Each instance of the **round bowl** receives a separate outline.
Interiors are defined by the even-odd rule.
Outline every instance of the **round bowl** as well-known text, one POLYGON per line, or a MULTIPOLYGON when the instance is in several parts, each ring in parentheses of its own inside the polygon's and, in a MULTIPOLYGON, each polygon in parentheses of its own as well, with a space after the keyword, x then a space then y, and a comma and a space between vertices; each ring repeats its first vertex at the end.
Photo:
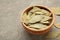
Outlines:
POLYGON ((25 25, 23 21, 22 20, 22 14, 25 12, 27 12, 32 9, 33 6, 30 6, 23 11, 20 18, 22 26, 24 27, 25 30, 26 28, 26 31, 32 34, 36 34, 34 35, 38 34, 36 35, 41 34, 39 35, 47 33, 53 26, 54 21, 55 17, 54 19, 54 13, 51 11, 53 10, 51 10, 47 7, 46 6, 34 5, 40 8, 44 9, 50 12, 52 16, 52 20, 49 26, 40 30, 38 30, 32 29, 25 25))

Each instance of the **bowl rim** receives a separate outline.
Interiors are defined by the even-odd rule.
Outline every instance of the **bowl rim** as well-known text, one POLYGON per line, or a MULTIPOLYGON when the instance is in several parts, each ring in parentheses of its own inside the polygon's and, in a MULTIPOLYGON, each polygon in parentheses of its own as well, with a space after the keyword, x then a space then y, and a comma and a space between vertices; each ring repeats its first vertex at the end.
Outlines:
POLYGON ((53 24, 55 19, 53 10, 49 9, 48 7, 44 5, 45 6, 41 5, 33 5, 33 6, 29 6, 26 8, 25 9, 25 10, 23 10, 20 16, 21 24, 22 22, 23 27, 27 28, 28 30, 35 31, 43 31, 50 28, 50 26, 51 28, 53 24), (45 27, 47 28, 39 29, 40 30, 30 28, 23 23, 22 19, 21 19, 23 14, 25 11, 26 10, 29 8, 34 6, 37 6, 43 7, 49 10, 51 13, 53 17, 52 16, 52 21, 49 26, 45 27))

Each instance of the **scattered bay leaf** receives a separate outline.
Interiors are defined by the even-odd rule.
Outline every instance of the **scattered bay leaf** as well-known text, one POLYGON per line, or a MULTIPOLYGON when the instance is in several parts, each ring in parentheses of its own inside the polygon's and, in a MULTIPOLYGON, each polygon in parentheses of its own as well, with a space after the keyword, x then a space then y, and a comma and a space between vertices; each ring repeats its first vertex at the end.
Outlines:
POLYGON ((47 38, 56 38, 60 32, 56 32, 52 31, 54 32, 50 32, 44 37, 47 38))
POLYGON ((60 28, 60 23, 56 23, 54 24, 56 28, 60 28))

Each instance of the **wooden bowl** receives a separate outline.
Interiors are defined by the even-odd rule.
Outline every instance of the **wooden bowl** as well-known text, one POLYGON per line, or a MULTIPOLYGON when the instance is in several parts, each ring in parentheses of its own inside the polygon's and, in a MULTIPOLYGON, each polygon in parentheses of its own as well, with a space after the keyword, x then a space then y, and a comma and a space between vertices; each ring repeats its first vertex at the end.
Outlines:
MULTIPOLYGON (((51 28, 53 25, 55 17, 54 19, 54 14, 48 7, 36 5, 34 5, 42 9, 44 9, 50 12, 52 16, 52 20, 49 26, 40 30, 38 30, 32 29, 25 25, 23 21, 22 20, 22 14, 21 16, 21 20, 20 18, 21 22, 21 23, 24 28, 25 30, 26 28, 26 31, 32 34, 37 34, 35 35, 41 34, 39 35, 47 33, 51 28)), ((32 9, 33 6, 29 6, 29 7, 25 9, 22 13, 23 14, 25 12, 27 12, 32 9)))

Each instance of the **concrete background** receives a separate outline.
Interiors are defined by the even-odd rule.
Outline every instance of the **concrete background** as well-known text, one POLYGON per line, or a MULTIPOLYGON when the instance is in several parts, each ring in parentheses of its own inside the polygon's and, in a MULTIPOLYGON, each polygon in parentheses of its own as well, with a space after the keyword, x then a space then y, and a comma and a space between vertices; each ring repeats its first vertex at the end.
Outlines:
MULTIPOLYGON (((43 36, 32 35, 27 33, 24 29, 20 23, 20 15, 23 9, 24 10, 26 7, 37 4, 41 5, 45 5, 51 7, 56 7, 60 6, 60 0, 0 0, 0 40, 43 40, 43 36)), ((55 30, 55 29, 54 28, 54 30, 55 30)))

